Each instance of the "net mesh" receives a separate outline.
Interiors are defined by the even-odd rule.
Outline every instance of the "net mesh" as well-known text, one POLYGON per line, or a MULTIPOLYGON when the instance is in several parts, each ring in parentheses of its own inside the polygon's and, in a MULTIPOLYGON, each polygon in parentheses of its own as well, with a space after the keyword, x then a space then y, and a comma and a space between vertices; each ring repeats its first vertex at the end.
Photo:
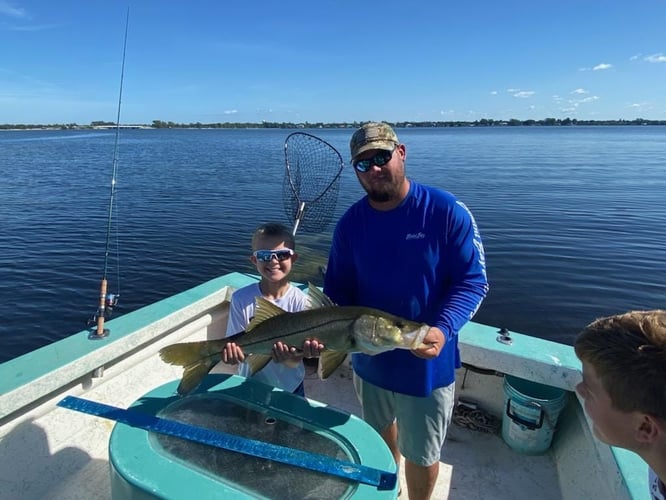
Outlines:
POLYGON ((313 135, 302 132, 297 132, 289 135, 285 142, 285 161, 286 167, 283 182, 283 201, 286 216, 295 223, 299 230, 304 231, 317 232, 323 230, 331 222, 337 202, 339 189, 339 182, 344 163, 341 156, 336 149, 325 141, 313 135), (303 213, 298 212, 303 207, 303 213))

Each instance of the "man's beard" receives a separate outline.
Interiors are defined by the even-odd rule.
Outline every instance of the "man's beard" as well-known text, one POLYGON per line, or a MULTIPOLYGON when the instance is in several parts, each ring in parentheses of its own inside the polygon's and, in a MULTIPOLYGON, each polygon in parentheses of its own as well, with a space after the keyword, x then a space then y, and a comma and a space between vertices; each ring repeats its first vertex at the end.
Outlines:
POLYGON ((362 186, 366 192, 370 200, 379 203, 384 203, 397 198, 400 194, 400 188, 405 179, 403 174, 398 177, 393 177, 380 187, 369 185, 362 183, 362 186))
POLYGON ((367 195, 370 200, 381 203, 386 202, 391 200, 392 194, 386 190, 370 190, 366 188, 367 195))

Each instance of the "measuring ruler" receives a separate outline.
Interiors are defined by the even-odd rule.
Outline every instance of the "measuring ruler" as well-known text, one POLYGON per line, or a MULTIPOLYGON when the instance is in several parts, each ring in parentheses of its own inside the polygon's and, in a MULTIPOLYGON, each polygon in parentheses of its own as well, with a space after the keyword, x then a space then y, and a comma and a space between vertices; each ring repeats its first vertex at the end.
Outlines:
POLYGON ((56 404, 61 407, 112 420, 134 427, 228 450, 316 471, 373 486, 380 490, 391 490, 396 486, 397 474, 323 455, 316 454, 243 437, 154 416, 68 395, 56 404))

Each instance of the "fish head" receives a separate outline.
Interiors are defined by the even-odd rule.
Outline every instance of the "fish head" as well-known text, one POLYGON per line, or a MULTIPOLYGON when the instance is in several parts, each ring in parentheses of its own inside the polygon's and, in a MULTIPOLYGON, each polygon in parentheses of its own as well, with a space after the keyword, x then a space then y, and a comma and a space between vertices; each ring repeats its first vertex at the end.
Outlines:
POLYGON ((419 347, 430 327, 426 324, 408 320, 377 311, 363 314, 354 322, 353 333, 356 345, 360 352, 375 354, 399 348, 406 349, 413 349, 419 347))

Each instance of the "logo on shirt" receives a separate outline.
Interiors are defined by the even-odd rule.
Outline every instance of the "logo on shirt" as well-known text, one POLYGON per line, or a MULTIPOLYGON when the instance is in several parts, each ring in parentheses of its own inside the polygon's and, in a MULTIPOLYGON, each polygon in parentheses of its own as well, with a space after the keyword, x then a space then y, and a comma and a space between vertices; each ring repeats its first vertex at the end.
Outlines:
POLYGON ((412 240, 423 239, 426 237, 425 233, 421 232, 417 232, 419 233, 409 233, 407 234, 405 239, 408 240, 412 240))

